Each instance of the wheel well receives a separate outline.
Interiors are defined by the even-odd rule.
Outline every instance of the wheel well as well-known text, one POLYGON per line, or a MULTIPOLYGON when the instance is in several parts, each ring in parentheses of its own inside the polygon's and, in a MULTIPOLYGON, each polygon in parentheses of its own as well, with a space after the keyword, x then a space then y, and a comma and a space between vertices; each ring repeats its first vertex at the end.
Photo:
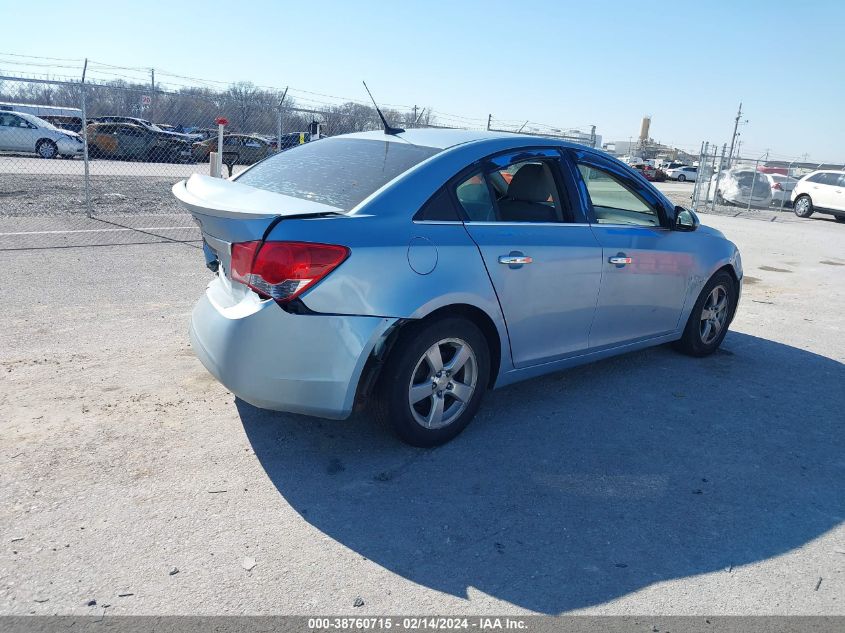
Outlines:
POLYGON ((468 304, 454 304, 437 309, 420 319, 402 319, 395 324, 367 360, 358 383, 355 400, 356 409, 363 407, 373 391, 384 363, 396 343, 402 335, 409 332, 414 326, 450 316, 464 318, 474 323, 481 331, 487 342, 490 355, 490 374, 488 387, 492 388, 499 373, 501 358, 501 344, 498 331, 493 321, 483 310, 468 304))
POLYGON ((713 273, 715 275, 722 271, 726 271, 732 278, 735 284, 734 289, 735 294, 734 297, 733 312, 731 315, 731 322, 733 319, 733 317, 738 307, 738 302, 737 301, 739 294, 739 280, 735 270, 731 264, 726 264, 713 273))

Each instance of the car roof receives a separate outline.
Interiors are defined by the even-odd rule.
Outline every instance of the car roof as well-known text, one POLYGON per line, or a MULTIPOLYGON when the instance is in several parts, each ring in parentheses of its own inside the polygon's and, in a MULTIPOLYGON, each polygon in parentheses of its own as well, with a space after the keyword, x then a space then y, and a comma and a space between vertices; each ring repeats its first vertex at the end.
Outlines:
POLYGON ((583 146, 561 140, 556 137, 519 134, 507 132, 455 129, 447 128, 419 128, 407 130, 399 134, 389 135, 381 131, 360 132, 344 135, 344 138, 354 138, 395 142, 402 142, 444 150, 459 145, 472 142, 505 139, 509 140, 522 139, 528 144, 537 143, 539 139, 546 142, 554 141, 563 146, 582 147, 583 146))

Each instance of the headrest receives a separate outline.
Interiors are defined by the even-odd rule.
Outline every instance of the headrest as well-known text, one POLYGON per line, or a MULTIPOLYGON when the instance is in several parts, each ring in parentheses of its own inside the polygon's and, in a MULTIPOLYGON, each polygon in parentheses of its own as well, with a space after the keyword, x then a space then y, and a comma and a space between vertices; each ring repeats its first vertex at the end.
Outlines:
POLYGON ((513 177, 508 189, 508 197, 513 200, 518 200, 530 202, 547 202, 552 194, 549 187, 549 178, 545 172, 544 165, 536 163, 529 163, 522 166, 513 177))

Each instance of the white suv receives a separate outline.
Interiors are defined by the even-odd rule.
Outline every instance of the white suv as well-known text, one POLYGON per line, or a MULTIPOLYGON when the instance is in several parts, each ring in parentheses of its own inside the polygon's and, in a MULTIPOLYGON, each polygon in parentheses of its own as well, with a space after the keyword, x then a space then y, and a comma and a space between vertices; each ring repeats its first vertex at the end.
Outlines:
POLYGON ((808 218, 815 212, 830 214, 834 216, 837 222, 845 222, 845 171, 825 171, 814 172, 804 177, 796 183, 791 195, 794 213, 799 217, 808 218))

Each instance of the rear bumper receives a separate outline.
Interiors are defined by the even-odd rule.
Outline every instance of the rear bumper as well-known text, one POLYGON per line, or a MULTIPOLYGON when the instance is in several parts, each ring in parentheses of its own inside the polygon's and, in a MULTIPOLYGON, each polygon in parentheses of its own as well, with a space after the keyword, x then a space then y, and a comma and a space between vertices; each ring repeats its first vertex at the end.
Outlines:
POLYGON ((210 373, 239 398, 260 408, 338 419, 347 418, 352 410, 358 382, 365 363, 376 344, 395 320, 391 318, 356 316, 296 315, 287 313, 272 301, 260 301, 253 294, 226 308, 216 301, 211 287, 194 307, 190 328, 190 338, 196 354, 210 373))

